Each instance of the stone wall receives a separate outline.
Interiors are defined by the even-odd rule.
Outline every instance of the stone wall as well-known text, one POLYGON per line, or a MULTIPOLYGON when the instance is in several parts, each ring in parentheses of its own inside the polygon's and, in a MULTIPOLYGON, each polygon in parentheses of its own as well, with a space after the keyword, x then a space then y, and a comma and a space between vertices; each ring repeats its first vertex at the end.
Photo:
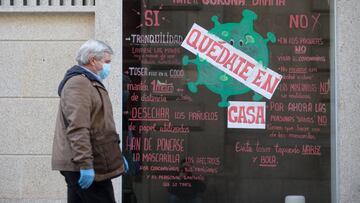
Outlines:
MULTIPOLYGON (((0 202, 66 202, 66 186, 62 176, 57 171, 51 171, 51 164, 52 142, 58 103, 57 87, 67 69, 76 63, 75 58, 78 48, 89 38, 95 38, 105 41, 111 45, 115 51, 113 59, 113 71, 106 84, 111 94, 118 131, 121 131, 121 100, 120 96, 121 84, 119 80, 121 71, 121 1, 112 0, 102 1, 96 1, 92 0, 84 1, 28 0, 26 6, 22 0, 0 0, 0 57, 2 74, 0 74, 0 141, 0 202)), ((113 180, 117 198, 120 203, 121 196, 121 178, 113 180)))

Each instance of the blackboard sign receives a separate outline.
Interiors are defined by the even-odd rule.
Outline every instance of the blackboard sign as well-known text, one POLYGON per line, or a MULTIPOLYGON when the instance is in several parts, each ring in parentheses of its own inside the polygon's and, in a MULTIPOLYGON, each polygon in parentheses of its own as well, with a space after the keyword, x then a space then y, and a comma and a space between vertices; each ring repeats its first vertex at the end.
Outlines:
POLYGON ((124 110, 123 149, 132 170, 124 178, 123 187, 125 202, 158 203, 177 202, 232 203, 239 202, 243 203, 284 202, 286 195, 303 195, 308 203, 331 202, 330 181, 330 93, 330 8, 328 0, 132 0, 123 0, 123 82, 124 110))

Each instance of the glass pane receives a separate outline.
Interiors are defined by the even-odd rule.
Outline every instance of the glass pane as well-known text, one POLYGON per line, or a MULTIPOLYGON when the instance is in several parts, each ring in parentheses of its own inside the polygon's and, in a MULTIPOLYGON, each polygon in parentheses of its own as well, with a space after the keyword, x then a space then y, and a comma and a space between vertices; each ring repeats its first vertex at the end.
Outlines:
POLYGON ((123 0, 123 37, 124 116, 123 147, 131 169, 123 181, 123 202, 160 203, 191 202, 218 203, 238 203, 284 202, 287 195, 303 195, 307 203, 331 202, 330 151, 330 6, 328 0, 141 0, 123 0))

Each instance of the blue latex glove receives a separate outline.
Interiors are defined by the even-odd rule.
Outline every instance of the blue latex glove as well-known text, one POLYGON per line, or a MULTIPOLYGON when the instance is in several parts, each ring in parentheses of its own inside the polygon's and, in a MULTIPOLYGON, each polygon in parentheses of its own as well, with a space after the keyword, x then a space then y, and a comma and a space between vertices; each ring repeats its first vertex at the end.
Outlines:
POLYGON ((78 182, 80 186, 82 189, 86 189, 90 187, 93 182, 95 177, 95 173, 94 169, 84 169, 80 170, 80 178, 78 182))
POLYGON ((126 174, 129 170, 129 166, 127 161, 125 157, 123 155, 123 158, 124 170, 126 174))

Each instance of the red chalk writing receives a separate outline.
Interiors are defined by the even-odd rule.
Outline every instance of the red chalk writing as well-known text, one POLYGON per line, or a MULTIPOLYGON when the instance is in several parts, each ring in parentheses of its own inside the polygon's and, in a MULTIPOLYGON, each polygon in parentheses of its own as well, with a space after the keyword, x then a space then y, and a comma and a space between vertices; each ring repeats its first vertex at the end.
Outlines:
POLYGON ((129 121, 168 121, 170 117, 170 109, 167 107, 132 107, 131 110, 131 119, 130 117, 129 121))

